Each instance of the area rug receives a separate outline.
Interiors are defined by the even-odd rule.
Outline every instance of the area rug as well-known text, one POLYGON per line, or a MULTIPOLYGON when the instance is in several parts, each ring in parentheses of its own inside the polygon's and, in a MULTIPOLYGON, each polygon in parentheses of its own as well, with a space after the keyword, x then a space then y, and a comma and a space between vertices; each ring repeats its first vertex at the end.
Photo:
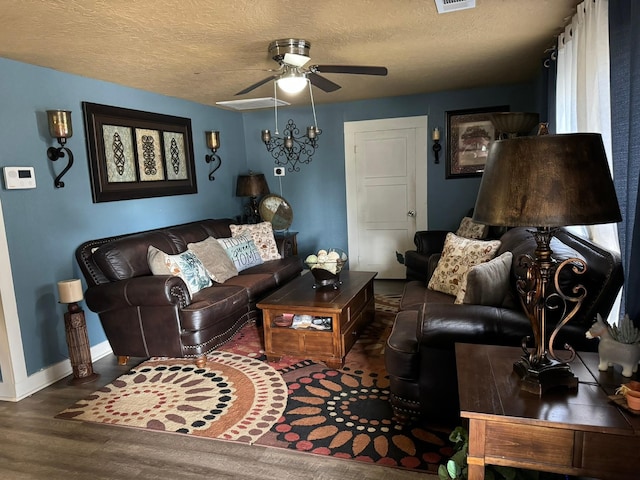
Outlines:
POLYGON ((152 358, 57 415, 61 418, 180 433, 203 437, 288 449, 402 468, 434 472, 452 453, 448 426, 415 424, 405 425, 396 421, 389 403, 388 379, 384 367, 384 349, 399 301, 399 296, 376 295, 376 316, 347 355, 343 369, 332 369, 323 364, 299 358, 284 357, 277 362, 266 362, 261 326, 254 324, 246 325, 233 340, 209 356, 203 369, 181 359, 152 358))

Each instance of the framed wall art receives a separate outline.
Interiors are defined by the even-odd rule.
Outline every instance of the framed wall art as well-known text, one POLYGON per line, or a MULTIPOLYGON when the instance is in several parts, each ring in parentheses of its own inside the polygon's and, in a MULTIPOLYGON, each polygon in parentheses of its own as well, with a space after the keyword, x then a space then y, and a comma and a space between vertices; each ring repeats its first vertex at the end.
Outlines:
POLYGON ((121 200, 196 193, 197 189, 193 150, 191 119, 85 102, 82 103, 87 141, 93 203, 121 200))
POLYGON ((497 106, 493 107, 451 111, 446 112, 447 144, 446 167, 446 179, 455 178, 481 176, 484 170, 490 143, 498 138, 498 132, 489 118, 492 112, 504 112, 509 111, 509 106, 497 106))

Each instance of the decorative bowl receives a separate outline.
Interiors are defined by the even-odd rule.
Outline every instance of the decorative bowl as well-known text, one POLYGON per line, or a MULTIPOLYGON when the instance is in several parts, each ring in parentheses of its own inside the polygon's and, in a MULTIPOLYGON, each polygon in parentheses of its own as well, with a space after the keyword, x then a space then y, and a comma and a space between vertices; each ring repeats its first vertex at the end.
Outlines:
POLYGON ((315 280, 313 288, 323 287, 330 285, 336 290, 341 283, 340 278, 340 272, 348 260, 348 256, 343 250, 337 249, 328 249, 326 250, 319 250, 317 255, 310 255, 306 258, 305 263, 310 270, 315 280))

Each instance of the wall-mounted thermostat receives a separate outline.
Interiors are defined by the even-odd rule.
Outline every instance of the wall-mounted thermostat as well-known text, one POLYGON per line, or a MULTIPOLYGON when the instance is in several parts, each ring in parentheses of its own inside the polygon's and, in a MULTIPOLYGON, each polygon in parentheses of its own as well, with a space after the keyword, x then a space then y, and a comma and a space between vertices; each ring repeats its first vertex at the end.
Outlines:
POLYGON ((5 186, 6 189, 27 189, 36 188, 36 183, 34 169, 33 167, 3 167, 5 186))

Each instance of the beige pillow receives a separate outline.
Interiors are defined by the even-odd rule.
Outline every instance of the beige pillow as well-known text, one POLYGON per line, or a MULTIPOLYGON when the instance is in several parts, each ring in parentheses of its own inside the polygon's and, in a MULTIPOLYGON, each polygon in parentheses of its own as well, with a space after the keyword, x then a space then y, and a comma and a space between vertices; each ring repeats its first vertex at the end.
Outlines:
POLYGON ((269 221, 256 224, 247 224, 237 225, 231 224, 230 227, 232 238, 241 235, 250 235, 250 236, 255 244, 263 261, 267 261, 281 258, 274 236, 272 224, 269 221))
POLYGON ((429 289, 456 296, 466 274, 471 267, 490 260, 494 258, 501 244, 500 240, 486 241, 476 240, 460 237, 450 232, 446 237, 442 253, 435 270, 428 284, 429 289))
POLYGON ((191 243, 187 245, 188 250, 193 252, 203 264, 212 280, 219 283, 223 283, 228 279, 238 275, 238 271, 232 260, 230 259, 225 250, 214 237, 209 237, 201 242, 191 243))
POLYGON ((499 307, 503 305, 505 300, 509 294, 510 284, 510 274, 513 256, 511 252, 506 252, 501 255, 487 262, 476 265, 470 268, 464 279, 456 297, 455 304, 463 303, 468 304, 494 306, 499 307))
POLYGON ((489 225, 478 223, 473 221, 471 217, 464 217, 461 222, 458 229, 455 233, 458 237, 459 236, 472 239, 484 239, 487 237, 489 230, 489 225))
POLYGON ((187 251, 174 255, 168 254, 151 245, 148 248, 147 259, 151 272, 155 275, 171 275, 180 277, 185 283, 191 296, 204 288, 213 285, 204 266, 193 252, 187 251))

